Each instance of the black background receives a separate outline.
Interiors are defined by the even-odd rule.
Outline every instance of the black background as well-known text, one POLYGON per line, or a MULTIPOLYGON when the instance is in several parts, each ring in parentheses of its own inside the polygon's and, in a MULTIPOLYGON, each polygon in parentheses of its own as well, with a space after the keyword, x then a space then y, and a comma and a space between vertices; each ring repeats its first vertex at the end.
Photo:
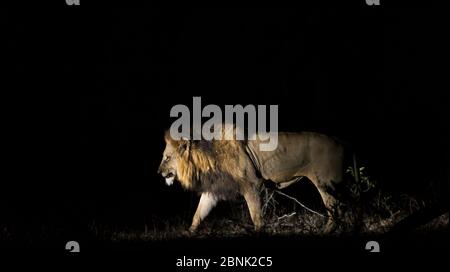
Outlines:
POLYGON ((18 237, 18 244, 34 244, 30 240, 46 245, 46 239, 58 241, 92 239, 86 225, 96 222, 120 228, 149 224, 180 216, 188 223, 195 209, 196 195, 177 188, 168 188, 156 172, 164 148, 163 133, 170 125, 169 110, 175 104, 192 105, 192 96, 202 96, 202 104, 278 104, 280 131, 318 131, 336 136, 352 145, 362 163, 387 191, 407 193, 421 198, 431 182, 441 184, 444 199, 448 202, 448 7, 384 8, 361 5, 353 8, 251 9, 135 9, 96 10, 66 8, 58 12, 30 14, 17 10, 1 11, 8 28, 5 41, 8 49, 6 58, 12 75, 7 74, 3 103, 6 110, 4 120, 7 154, 1 201, 2 218, 18 237), (49 237, 40 237, 43 231, 49 237))

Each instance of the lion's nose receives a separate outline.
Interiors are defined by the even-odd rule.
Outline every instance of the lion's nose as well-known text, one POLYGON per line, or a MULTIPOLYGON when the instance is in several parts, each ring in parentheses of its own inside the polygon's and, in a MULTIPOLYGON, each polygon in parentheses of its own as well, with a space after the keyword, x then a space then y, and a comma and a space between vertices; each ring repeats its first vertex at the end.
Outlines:
POLYGON ((158 167, 157 173, 164 177, 168 176, 167 175, 167 173, 160 167, 159 169, 158 167))

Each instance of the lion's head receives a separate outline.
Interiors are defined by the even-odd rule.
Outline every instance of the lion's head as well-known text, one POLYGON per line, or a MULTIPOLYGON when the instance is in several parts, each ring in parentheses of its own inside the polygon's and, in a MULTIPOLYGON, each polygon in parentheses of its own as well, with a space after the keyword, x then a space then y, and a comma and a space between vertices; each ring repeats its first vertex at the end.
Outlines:
POLYGON ((170 186, 172 185, 175 179, 180 179, 177 175, 178 170, 179 166, 179 162, 182 158, 181 157, 184 153, 189 143, 187 140, 173 140, 170 136, 170 134, 166 132, 165 137, 166 146, 162 156, 162 160, 158 169, 158 173, 162 175, 165 180, 167 185, 170 186))
POLYGON ((239 155, 237 142, 227 141, 196 141, 184 139, 174 140, 168 131, 165 134, 165 139, 166 145, 158 171, 165 180, 167 185, 172 185, 175 180, 179 182, 183 188, 190 190, 195 190, 200 191, 205 190, 224 191, 236 191, 235 183, 224 185, 231 180, 235 180, 233 177, 240 173, 238 164, 239 160, 231 157, 239 155))

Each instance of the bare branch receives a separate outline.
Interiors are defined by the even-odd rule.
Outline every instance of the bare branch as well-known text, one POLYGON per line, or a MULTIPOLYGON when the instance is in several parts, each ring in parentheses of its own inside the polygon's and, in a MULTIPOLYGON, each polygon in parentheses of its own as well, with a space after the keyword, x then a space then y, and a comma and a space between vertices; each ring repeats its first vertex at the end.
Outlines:
POLYGON ((285 219, 283 218, 291 217, 297 213, 295 212, 290 213, 292 214, 286 214, 280 217, 278 217, 278 220, 285 219))
POLYGON ((278 190, 276 190, 274 191, 281 195, 282 195, 294 201, 301 206, 307 210, 322 217, 326 217, 324 218, 330 217, 322 214, 309 208, 295 198, 284 193, 278 190))

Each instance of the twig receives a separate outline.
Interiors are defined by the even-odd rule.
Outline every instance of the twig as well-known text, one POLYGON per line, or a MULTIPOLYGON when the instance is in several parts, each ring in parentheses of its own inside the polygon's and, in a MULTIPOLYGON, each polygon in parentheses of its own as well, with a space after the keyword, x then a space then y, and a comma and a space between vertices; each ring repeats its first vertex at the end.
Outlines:
POLYGON ((268 194, 267 189, 265 189, 265 199, 264 204, 262 210, 263 214, 265 214, 268 206, 273 197, 274 193, 275 192, 271 192, 269 197, 268 194))
POLYGON ((309 208, 295 198, 284 193, 278 190, 276 190, 274 191, 281 195, 282 195, 294 201, 307 210, 322 217, 324 217, 326 218, 330 216, 324 215, 322 214, 309 208))
POLYGON ((296 214, 296 212, 292 212, 291 214, 286 214, 280 217, 278 217, 278 220, 280 220, 287 217, 290 217, 296 214))

